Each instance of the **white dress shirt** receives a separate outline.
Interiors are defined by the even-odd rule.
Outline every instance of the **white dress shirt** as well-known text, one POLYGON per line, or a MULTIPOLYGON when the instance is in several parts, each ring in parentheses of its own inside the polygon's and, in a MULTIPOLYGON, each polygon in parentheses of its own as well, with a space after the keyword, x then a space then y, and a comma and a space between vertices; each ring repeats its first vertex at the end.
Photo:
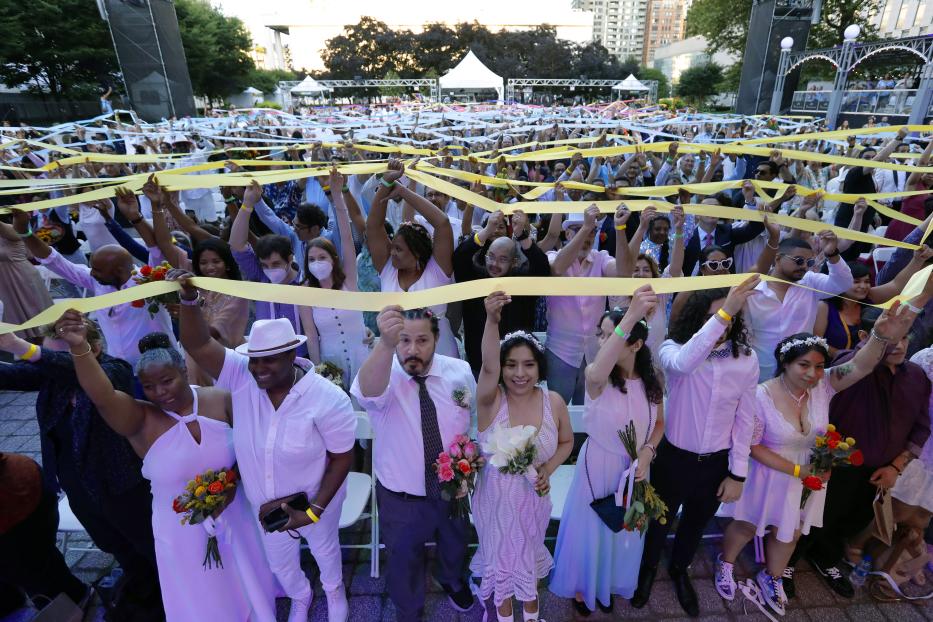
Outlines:
POLYGON ((835 263, 828 262, 828 274, 807 271, 798 284, 804 287, 791 286, 785 294, 783 301, 779 300, 767 281, 763 281, 755 288, 759 293, 751 296, 747 299, 744 316, 749 327, 751 345, 757 353, 761 370, 760 377, 761 382, 774 377, 777 366, 773 350, 782 339, 796 333, 813 331, 818 304, 826 296, 823 292, 835 295, 843 293, 853 286, 852 270, 841 259, 835 263))
MULTIPOLYGON (((424 446, 422 432, 419 384, 399 365, 398 358, 394 356, 388 386, 381 396, 367 397, 362 394, 357 375, 350 392, 369 415, 374 433, 373 466, 377 479, 389 490, 420 496, 425 496, 424 446)), ((426 387, 436 407, 438 426, 445 451, 451 445, 456 435, 468 433, 476 388, 476 384, 468 362, 435 353, 427 374, 426 387), (470 408, 461 407, 453 400, 453 391, 464 388, 469 394, 470 408)))
POLYGON ((305 491, 311 501, 318 492, 326 464, 327 452, 338 454, 350 451, 355 443, 356 418, 349 397, 333 383, 314 372, 312 362, 302 358, 296 358, 296 362, 306 373, 291 389, 276 410, 264 389, 259 388, 248 368, 249 358, 227 348, 224 364, 215 386, 230 390, 233 409, 233 433, 235 453, 245 492, 251 504, 257 508, 267 501, 305 491))
MULTIPOLYGON (((141 355, 138 349, 138 341, 143 337, 154 332, 166 333, 174 346, 175 344, 170 317, 164 307, 160 308, 153 318, 145 307, 139 308, 133 307, 130 302, 94 312, 94 318, 99 324, 106 343, 106 351, 111 356, 122 359, 134 366, 141 355)), ((109 285, 103 285, 91 276, 91 270, 87 265, 71 263, 53 248, 51 254, 38 262, 63 279, 88 290, 95 296, 111 293, 119 290, 109 285)), ((135 286, 136 282, 131 278, 118 289, 121 290, 135 286)))
MULTIPOLYGON (((726 328, 718 317, 711 317, 688 342, 682 345, 672 340, 665 341, 660 347, 660 358, 667 383, 668 397, 665 418, 665 436, 668 442, 681 449, 698 454, 707 454, 729 449, 730 473, 740 477, 746 477, 756 406, 755 395, 758 373, 758 361, 754 352, 734 358, 730 353, 726 356, 709 356, 726 328)), ((731 342, 726 342, 718 350, 731 348, 731 342)))

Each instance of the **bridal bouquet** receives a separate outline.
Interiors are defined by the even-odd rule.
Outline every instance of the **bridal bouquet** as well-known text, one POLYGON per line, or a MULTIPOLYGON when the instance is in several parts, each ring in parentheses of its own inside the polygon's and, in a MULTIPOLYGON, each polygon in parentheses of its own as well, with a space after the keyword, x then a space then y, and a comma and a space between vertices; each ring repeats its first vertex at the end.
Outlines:
POLYGON ((442 500, 455 501, 454 514, 455 518, 465 518, 469 513, 467 495, 472 494, 475 488, 475 482, 477 471, 484 465, 484 461, 475 442, 465 435, 457 435, 447 451, 439 454, 434 466, 440 484, 442 500))
POLYGON ((228 469, 210 470, 198 475, 185 486, 184 492, 173 500, 173 509, 177 514, 182 514, 181 523, 192 525, 202 524, 209 536, 205 556, 202 565, 207 569, 223 566, 216 537, 212 515, 216 511, 224 507, 237 484, 237 471, 233 468, 228 469))
POLYGON ((634 474, 638 453, 636 435, 634 423, 630 420, 624 431, 618 430, 619 436, 632 462, 630 483, 623 498, 622 505, 627 507, 624 517, 623 528, 628 531, 638 530, 641 534, 645 532, 650 520, 656 520, 662 525, 666 523, 667 506, 659 496, 651 483, 646 480, 634 481, 634 474))
MULTIPOLYGON (((487 441, 482 445, 485 453, 492 454, 489 463, 498 468, 501 473, 515 475, 523 475, 533 487, 538 479, 538 472, 533 465, 537 456, 535 441, 537 430, 534 426, 520 426, 508 427, 498 424, 491 432, 487 441)), ((537 493, 542 496, 541 492, 537 493)))
POLYGON ((324 361, 314 367, 314 371, 319 375, 333 383, 341 389, 346 390, 343 381, 343 370, 335 363, 328 361, 324 361))
POLYGON ((862 452, 855 448, 856 440, 850 437, 843 438, 833 424, 828 424, 826 434, 816 436, 815 444, 810 453, 811 474, 802 480, 803 488, 801 500, 801 508, 803 508, 812 492, 822 490, 824 486, 823 481, 818 475, 828 473, 833 467, 860 466, 865 462, 862 452))
MULTIPOLYGON (((166 261, 164 261, 156 267, 145 265, 133 271, 133 280, 140 285, 151 282, 164 281, 167 273, 173 267, 166 261)), ((148 297, 144 299, 135 300, 130 304, 134 307, 139 308, 145 307, 153 318, 158 312, 161 305, 176 304, 180 302, 177 292, 170 292, 152 297, 148 297)))

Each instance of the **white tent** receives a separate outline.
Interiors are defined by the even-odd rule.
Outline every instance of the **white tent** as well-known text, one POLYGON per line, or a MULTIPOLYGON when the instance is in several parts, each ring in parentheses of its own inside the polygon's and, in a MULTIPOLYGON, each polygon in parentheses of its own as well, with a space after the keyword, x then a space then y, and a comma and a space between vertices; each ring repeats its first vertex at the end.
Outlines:
POLYGON ((624 91, 649 91, 650 89, 639 81, 633 74, 631 74, 621 82, 612 87, 613 90, 624 91))
POLYGON ((312 94, 322 94, 332 89, 318 84, 311 76, 307 76, 303 81, 291 89, 290 92, 297 95, 312 94))
POLYGON ((500 101, 503 96, 503 79, 485 66, 475 55, 471 50, 455 67, 439 78, 440 90, 465 89, 494 89, 497 93, 500 101))

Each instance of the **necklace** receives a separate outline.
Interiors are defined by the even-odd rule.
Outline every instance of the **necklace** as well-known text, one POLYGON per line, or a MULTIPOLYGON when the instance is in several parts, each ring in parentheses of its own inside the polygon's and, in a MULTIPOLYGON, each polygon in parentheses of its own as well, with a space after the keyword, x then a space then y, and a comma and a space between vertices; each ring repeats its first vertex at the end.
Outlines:
POLYGON ((787 385, 784 379, 783 373, 780 377, 781 383, 783 387, 788 394, 796 404, 799 411, 801 407, 802 400, 808 395, 808 390, 805 390, 798 398, 793 394, 787 385))

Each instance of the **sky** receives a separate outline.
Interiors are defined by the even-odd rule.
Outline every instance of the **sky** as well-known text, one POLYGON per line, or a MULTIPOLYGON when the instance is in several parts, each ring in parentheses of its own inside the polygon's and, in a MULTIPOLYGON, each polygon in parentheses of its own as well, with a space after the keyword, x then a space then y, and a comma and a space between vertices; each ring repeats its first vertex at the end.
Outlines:
POLYGON ((571 11, 571 0, 538 0, 533 3, 510 0, 471 0, 465 3, 446 0, 400 0, 392 3, 381 0, 236 0, 210 0, 227 15, 241 18, 250 30, 255 43, 271 50, 273 41, 271 31, 264 26, 271 24, 289 26, 291 34, 281 39, 290 46, 296 68, 323 69, 320 54, 326 40, 341 33, 344 26, 357 23, 362 16, 371 16, 395 28, 406 28, 417 32, 425 22, 443 22, 449 24, 475 20, 495 31, 505 27, 509 29, 525 29, 544 23, 556 25, 558 37, 584 43, 591 38, 591 13, 571 11))

